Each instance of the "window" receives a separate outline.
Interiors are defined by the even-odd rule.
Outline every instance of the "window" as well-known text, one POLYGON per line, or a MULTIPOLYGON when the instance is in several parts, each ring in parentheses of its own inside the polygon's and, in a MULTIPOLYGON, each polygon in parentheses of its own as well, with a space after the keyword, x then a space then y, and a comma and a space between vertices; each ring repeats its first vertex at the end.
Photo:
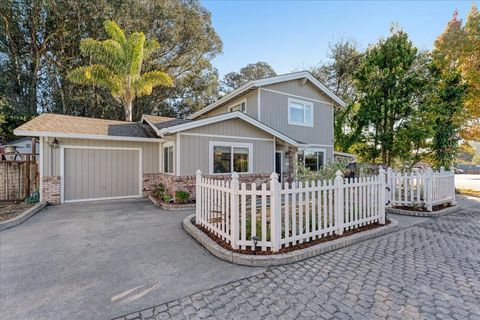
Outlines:
POLYGON ((236 112, 234 111, 246 112, 246 100, 243 100, 243 101, 228 108, 229 112, 236 112))
POLYGON ((308 168, 313 171, 317 171, 321 169, 325 162, 325 150, 306 149, 303 151, 298 153, 298 161, 304 164, 305 167, 308 168))
POLYGON ((288 103, 288 123, 290 124, 306 126, 313 126, 313 104, 309 102, 293 99, 289 98, 288 103))
POLYGON ((163 148, 163 169, 164 173, 173 173, 173 146, 168 146, 163 148))
POLYGON ((210 142, 210 172, 213 174, 227 174, 235 172, 242 173, 250 172, 251 168, 252 144, 244 143, 210 142))

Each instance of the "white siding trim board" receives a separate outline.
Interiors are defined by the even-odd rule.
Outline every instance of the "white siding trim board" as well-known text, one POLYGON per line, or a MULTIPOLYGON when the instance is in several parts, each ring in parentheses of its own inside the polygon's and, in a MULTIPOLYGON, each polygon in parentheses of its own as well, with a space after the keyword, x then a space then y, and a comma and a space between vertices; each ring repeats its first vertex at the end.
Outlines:
POLYGON ((39 176, 40 182, 39 193, 40 193, 39 197, 41 203, 43 200, 43 188, 44 164, 44 141, 43 137, 39 137, 39 157, 40 159, 39 163, 40 169, 39 167, 39 172, 40 178, 39 176))
POLYGON ((91 134, 69 133, 55 132, 33 131, 24 131, 14 130, 15 135, 22 136, 48 137, 63 138, 87 139, 90 140, 101 140, 124 141, 152 142, 161 142, 164 140, 160 138, 145 138, 125 136, 117 136, 103 135, 91 134))
POLYGON ((142 148, 120 147, 89 146, 77 145, 60 145, 60 191, 61 203, 87 202, 90 201, 111 200, 116 199, 139 198, 143 196, 143 177, 142 148), (106 150, 123 150, 138 151, 139 155, 139 170, 138 174, 139 178, 139 186, 138 195, 132 195, 111 197, 95 198, 80 199, 70 200, 65 201, 65 178, 64 180, 65 172, 64 174, 65 149, 83 149, 106 150))
POLYGON ((274 139, 263 138, 253 137, 234 136, 222 135, 209 134, 191 133, 185 133, 181 132, 183 133, 179 133, 179 135, 184 136, 199 136, 206 137, 223 138, 234 139, 249 140, 268 141, 274 141, 274 139))

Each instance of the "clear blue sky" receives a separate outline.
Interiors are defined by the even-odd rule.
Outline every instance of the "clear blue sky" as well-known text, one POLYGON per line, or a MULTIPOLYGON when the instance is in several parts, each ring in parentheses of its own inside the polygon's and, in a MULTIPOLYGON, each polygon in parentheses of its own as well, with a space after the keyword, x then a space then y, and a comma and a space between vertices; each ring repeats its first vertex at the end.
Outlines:
POLYGON ((213 64, 218 69, 221 76, 231 71, 237 71, 246 64, 261 61, 269 62, 279 74, 307 68, 327 60, 326 56, 330 42, 343 38, 355 38, 362 49, 376 42, 381 36, 388 36, 392 22, 396 22, 407 32, 416 46, 421 49, 430 49, 437 36, 442 33, 454 10, 458 9, 460 17, 464 19, 473 3, 479 6, 478 1, 427 1, 423 2, 409 1, 384 2, 374 1, 250 1, 216 1, 210 0, 201 2, 212 14, 213 24, 224 45, 223 54, 214 59, 213 64))

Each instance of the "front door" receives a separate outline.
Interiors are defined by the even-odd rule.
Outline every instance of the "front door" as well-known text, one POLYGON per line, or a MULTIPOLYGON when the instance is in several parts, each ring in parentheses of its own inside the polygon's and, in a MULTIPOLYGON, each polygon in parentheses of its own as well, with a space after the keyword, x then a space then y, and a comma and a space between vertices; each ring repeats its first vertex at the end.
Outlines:
POLYGON ((277 174, 280 182, 282 182, 282 152, 280 151, 276 151, 275 154, 275 171, 277 174))

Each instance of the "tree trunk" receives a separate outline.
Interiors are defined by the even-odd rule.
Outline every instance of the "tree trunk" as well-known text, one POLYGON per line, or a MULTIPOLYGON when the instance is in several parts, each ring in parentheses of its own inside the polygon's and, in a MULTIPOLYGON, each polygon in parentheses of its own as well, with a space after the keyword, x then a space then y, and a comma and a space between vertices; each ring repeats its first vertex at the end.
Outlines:
POLYGON ((133 120, 133 101, 131 100, 127 100, 124 105, 125 111, 125 120, 129 122, 132 122, 133 120))

